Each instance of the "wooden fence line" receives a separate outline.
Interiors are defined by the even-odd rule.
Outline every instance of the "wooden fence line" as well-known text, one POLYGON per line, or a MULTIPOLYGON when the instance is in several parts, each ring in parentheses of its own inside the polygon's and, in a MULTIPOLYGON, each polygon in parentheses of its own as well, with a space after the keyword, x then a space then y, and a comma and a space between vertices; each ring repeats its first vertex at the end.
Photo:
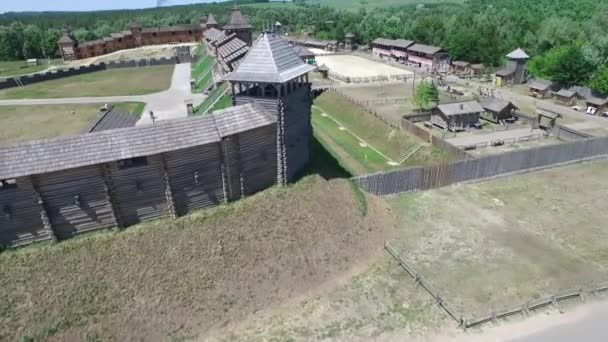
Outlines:
POLYGON ((417 272, 403 260, 399 254, 393 248, 388 241, 385 241, 385 248, 393 258, 395 258, 403 269, 414 279, 416 285, 420 285, 424 290, 428 292, 435 301, 435 305, 439 306, 453 319, 459 324, 462 324, 463 320, 461 315, 457 314, 455 310, 450 307, 432 284, 426 280, 417 272))
POLYGON ((549 306, 557 307, 558 303, 566 300, 578 298, 584 303, 586 294, 591 294, 597 296, 602 292, 608 291, 608 282, 599 284, 587 289, 582 287, 576 289, 561 291, 553 295, 534 300, 528 301, 522 304, 503 308, 469 319, 465 319, 453 309, 449 305, 434 286, 412 267, 406 263, 396 250, 392 247, 388 241, 385 241, 384 247, 388 252, 399 264, 414 280, 416 285, 420 285, 435 301, 435 305, 439 305, 445 312, 465 330, 480 325, 491 322, 496 324, 498 320, 510 317, 516 315, 522 315, 523 318, 527 318, 530 314, 530 312, 536 310, 549 306))

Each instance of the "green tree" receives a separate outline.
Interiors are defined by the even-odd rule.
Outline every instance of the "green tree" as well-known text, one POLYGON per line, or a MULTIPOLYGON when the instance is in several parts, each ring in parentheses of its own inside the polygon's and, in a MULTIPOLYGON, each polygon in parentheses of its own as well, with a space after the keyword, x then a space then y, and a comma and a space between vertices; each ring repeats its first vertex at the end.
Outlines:
POLYGON ((24 58, 37 58, 42 56, 42 45, 43 35, 41 29, 36 25, 28 25, 23 31, 23 54, 24 58))
POLYGON ((414 98, 414 103, 418 106, 420 110, 425 110, 429 109, 431 104, 438 102, 439 93, 437 87, 432 82, 422 81, 416 88, 416 92, 414 98))
POLYGON ((597 71, 590 81, 590 85, 591 89, 600 94, 608 94, 608 65, 605 65, 597 71))
POLYGON ((570 45, 554 47, 545 54, 534 58, 530 61, 529 69, 533 75, 543 78, 547 78, 563 86, 581 85, 587 83, 594 70, 592 65, 589 61, 585 59, 579 44, 570 44, 570 45))

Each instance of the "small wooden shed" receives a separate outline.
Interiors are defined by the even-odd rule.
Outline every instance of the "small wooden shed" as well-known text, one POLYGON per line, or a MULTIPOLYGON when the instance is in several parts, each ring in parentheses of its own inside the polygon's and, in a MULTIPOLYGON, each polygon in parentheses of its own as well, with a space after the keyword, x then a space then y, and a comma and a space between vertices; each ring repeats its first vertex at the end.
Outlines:
POLYGON ((455 132, 468 130, 471 127, 479 126, 479 120, 481 116, 485 111, 483 107, 476 101, 469 101, 467 102, 444 104, 439 105, 432 109, 432 113, 431 122, 435 125, 443 129, 455 132))
POLYGON ((485 66, 482 64, 472 64, 471 66, 471 70, 472 74, 474 77, 478 77, 482 76, 485 70, 485 66))
POLYGON ((481 118, 494 123, 499 123, 503 121, 512 120, 514 117, 514 111, 518 108, 510 102, 505 101, 495 98, 489 97, 481 100, 480 103, 486 112, 482 114, 481 118))
POLYGON ((458 76, 469 76, 471 73, 471 65, 469 62, 463 61, 453 61, 452 64, 452 73, 458 76))
POLYGON ((531 82, 529 86, 530 90, 530 96, 537 98, 543 99, 547 97, 550 93, 550 90, 553 84, 549 81, 543 80, 538 79, 540 80, 535 80, 531 82))
POLYGON ((556 93, 555 92, 555 97, 559 103, 563 105, 570 106, 574 105, 576 102, 576 92, 573 91, 568 89, 561 89, 561 90, 556 93))
POLYGON ((329 68, 324 64, 317 68, 318 71, 322 74, 323 78, 328 78, 329 68))
POLYGON ((565 113, 570 109, 559 106, 547 103, 538 103, 537 106, 536 113, 538 116, 538 123, 540 129, 550 130, 556 125, 557 119, 565 116, 561 113, 565 113))
POLYGON ((608 99, 596 97, 593 96, 586 99, 587 109, 587 114, 594 115, 600 115, 606 112, 608 112, 608 99))

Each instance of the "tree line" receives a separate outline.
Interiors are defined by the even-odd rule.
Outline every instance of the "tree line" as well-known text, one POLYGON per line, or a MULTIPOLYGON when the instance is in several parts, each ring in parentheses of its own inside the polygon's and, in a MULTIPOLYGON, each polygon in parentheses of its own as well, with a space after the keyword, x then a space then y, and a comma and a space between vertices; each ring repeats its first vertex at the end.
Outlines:
MULTIPOLYGON (((565 86, 576 84, 592 86, 596 91, 608 93, 608 15, 608 0, 469 0, 462 4, 448 3, 421 5, 405 5, 388 8, 362 9, 358 11, 344 11, 306 2, 259 4, 249 5, 244 2, 267 2, 263 1, 241 1, 243 12, 249 16, 256 30, 260 31, 277 20, 292 34, 308 34, 319 39, 342 39, 347 32, 355 33, 360 43, 366 44, 378 37, 411 39, 422 43, 444 47, 454 59, 495 66, 503 65, 507 53, 521 46, 533 57, 529 68, 536 77, 548 78, 565 86)), ((212 13, 221 24, 227 21, 232 5, 216 3, 146 9, 75 13, 11 13, 0 16, 0 60, 32 58, 52 58, 57 56, 57 41, 65 24, 71 27, 75 38, 80 41, 97 39, 125 29, 131 20, 136 20, 145 26, 156 26, 199 23, 201 16, 212 13)))

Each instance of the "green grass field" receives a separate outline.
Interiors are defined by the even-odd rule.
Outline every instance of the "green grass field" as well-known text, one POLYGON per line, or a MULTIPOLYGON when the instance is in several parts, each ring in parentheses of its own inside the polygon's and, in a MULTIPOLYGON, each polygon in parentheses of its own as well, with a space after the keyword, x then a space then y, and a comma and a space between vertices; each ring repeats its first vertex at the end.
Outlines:
POLYGON ((346 130, 340 130, 332 120, 323 120, 321 115, 313 113, 313 125, 316 129, 318 138, 325 144, 327 149, 333 152, 341 162, 344 168, 355 174, 392 169, 396 167, 402 168, 408 166, 433 164, 446 162, 452 160, 451 156, 446 152, 434 147, 415 137, 397 129, 393 129, 358 105, 352 103, 341 96, 329 92, 322 95, 315 100, 315 105, 331 116, 360 139, 353 137, 348 137, 346 130), (381 155, 377 153, 370 153, 371 149, 361 145, 361 140, 370 145, 395 162, 399 162, 403 154, 418 143, 423 147, 402 165, 389 165, 387 161, 381 162, 381 155))
POLYGON ((200 62, 192 71, 192 77, 196 82, 195 92, 201 93, 208 88, 213 80, 213 75, 211 71, 213 67, 215 62, 212 56, 207 55, 202 58, 200 62))
POLYGON ((116 96, 141 95, 163 91, 169 88, 174 67, 170 66, 153 66, 155 67, 119 69, 103 71, 55 80, 38 83, 18 88, 13 88, 0 91, 0 99, 25 99, 48 98, 81 97, 116 96))
MULTIPOLYGON (((227 86, 226 84, 222 84, 211 92, 207 98, 197 107, 196 107, 194 111, 194 115, 202 115, 206 111, 211 108, 215 108, 214 103, 224 92, 227 86)), ((221 98, 217 103, 223 102, 221 98)), ((213 110, 209 110, 208 114, 213 110)))
POLYGON ((38 72, 46 69, 50 66, 45 63, 41 65, 36 65, 32 66, 28 65, 26 61, 2 61, 0 64, 0 77, 6 77, 26 74, 38 72))
POLYGON ((99 109, 102 105, 100 104, 89 104, 85 105, 51 105, 29 106, 0 106, 0 143, 12 143, 37 139, 71 135, 80 133, 88 127, 100 114, 99 109))

